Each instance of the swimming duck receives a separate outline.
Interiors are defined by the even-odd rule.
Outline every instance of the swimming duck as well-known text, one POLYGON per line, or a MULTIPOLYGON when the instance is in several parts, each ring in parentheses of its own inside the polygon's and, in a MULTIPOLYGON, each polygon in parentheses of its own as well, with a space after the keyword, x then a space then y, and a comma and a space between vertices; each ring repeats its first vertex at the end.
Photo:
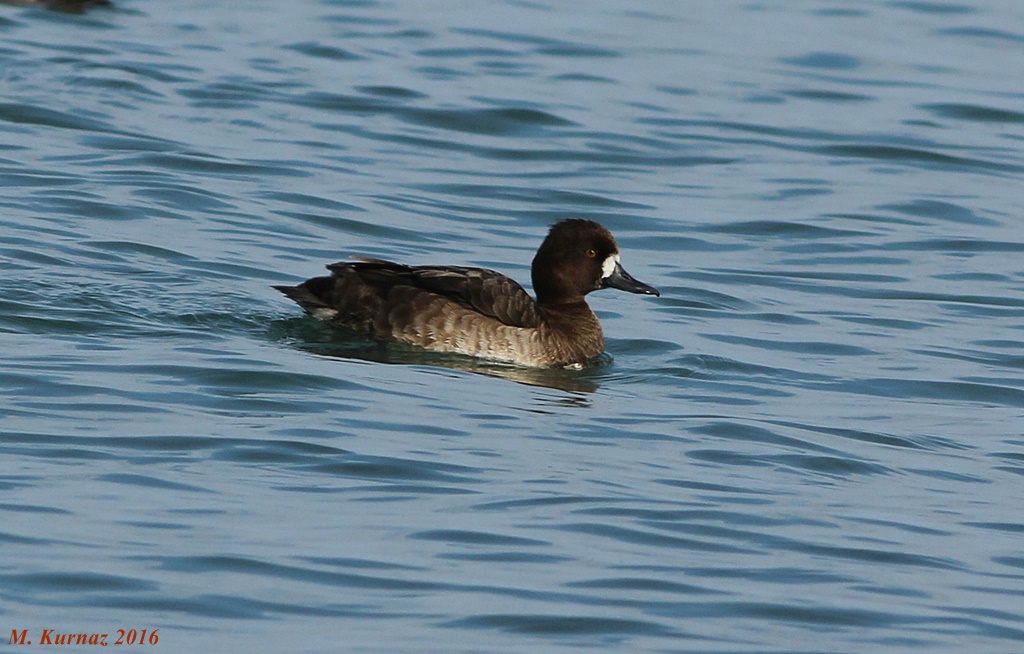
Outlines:
POLYGON ((439 352, 450 352, 529 366, 563 366, 586 363, 604 352, 602 326, 584 299, 589 292, 610 287, 638 294, 661 295, 656 289, 631 277, 622 267, 618 247, 611 233, 597 222, 573 218, 554 224, 534 257, 531 272, 536 301, 515 281, 490 269, 453 266, 412 266, 376 259, 354 257, 355 261, 334 263, 327 266, 333 275, 312 278, 297 286, 274 286, 314 317, 346 327, 376 339, 403 342, 439 352))

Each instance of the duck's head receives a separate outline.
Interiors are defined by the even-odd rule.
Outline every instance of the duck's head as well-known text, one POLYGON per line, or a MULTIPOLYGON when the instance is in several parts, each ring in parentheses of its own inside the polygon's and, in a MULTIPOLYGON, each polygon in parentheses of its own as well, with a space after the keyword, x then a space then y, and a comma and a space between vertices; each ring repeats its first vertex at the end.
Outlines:
POLYGON ((659 292, 654 288, 633 278, 622 267, 618 248, 613 236, 606 228, 594 221, 579 219, 567 219, 554 224, 540 247, 532 263, 532 282, 539 304, 561 304, 581 301, 588 292, 605 288, 614 288, 634 293, 660 296, 659 292))

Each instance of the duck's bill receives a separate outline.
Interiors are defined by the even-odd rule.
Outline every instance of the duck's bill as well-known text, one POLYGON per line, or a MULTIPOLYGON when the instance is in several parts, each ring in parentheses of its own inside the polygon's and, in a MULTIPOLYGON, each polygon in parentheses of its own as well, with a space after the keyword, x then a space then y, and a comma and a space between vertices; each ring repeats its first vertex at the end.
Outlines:
POLYGON ((617 261, 610 275, 606 276, 603 280, 604 286, 633 293, 660 296, 659 290, 634 278, 626 272, 617 261))

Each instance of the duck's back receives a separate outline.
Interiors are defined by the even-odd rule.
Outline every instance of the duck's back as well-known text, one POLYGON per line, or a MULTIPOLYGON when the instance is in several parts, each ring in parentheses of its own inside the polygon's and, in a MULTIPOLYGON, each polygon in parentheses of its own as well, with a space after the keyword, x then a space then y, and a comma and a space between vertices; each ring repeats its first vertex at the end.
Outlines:
POLYGON ((294 287, 276 287, 315 317, 333 322, 376 338, 401 341, 431 349, 550 366, 543 352, 542 321, 536 302, 517 282, 497 272, 485 269, 449 266, 411 266, 374 259, 364 259, 356 262, 341 262, 326 266, 334 275, 314 278, 294 287))
POLYGON ((479 268, 451 266, 410 266, 377 259, 363 259, 357 262, 340 262, 326 266, 334 275, 335 287, 359 287, 375 291, 377 296, 385 298, 397 290, 404 295, 424 298, 420 303, 432 303, 425 295, 433 294, 509 326, 520 327, 536 327, 540 320, 535 301, 517 282, 495 271, 479 268))

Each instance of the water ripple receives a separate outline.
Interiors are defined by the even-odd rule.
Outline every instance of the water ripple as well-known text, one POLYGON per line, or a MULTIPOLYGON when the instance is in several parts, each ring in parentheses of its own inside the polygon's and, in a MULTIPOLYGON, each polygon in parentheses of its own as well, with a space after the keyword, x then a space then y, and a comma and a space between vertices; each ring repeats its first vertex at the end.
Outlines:
POLYGON ((1018 173, 1022 172, 1016 16, 1000 4, 893 2, 806 10, 779 4, 588 8, 486 1, 436 9, 362 1, 250 5, 245 12, 122 1, 109 10, 70 15, 8 5, 2 11, 0 143, 0 340, 3 344, 0 595, 10 624, 65 629, 133 622, 160 629, 164 644, 188 638, 192 649, 330 650, 471 652, 501 644, 522 651, 1012 651, 1021 640, 1019 486, 1024 470, 1019 421, 1024 399, 1018 173), (598 220, 613 229, 629 270, 663 290, 657 300, 604 291, 587 296, 604 326, 608 353, 585 370, 527 370, 359 340, 306 317, 269 287, 318 274, 323 264, 356 254, 420 263, 486 266, 527 281, 534 250, 551 222, 572 216, 598 220))

